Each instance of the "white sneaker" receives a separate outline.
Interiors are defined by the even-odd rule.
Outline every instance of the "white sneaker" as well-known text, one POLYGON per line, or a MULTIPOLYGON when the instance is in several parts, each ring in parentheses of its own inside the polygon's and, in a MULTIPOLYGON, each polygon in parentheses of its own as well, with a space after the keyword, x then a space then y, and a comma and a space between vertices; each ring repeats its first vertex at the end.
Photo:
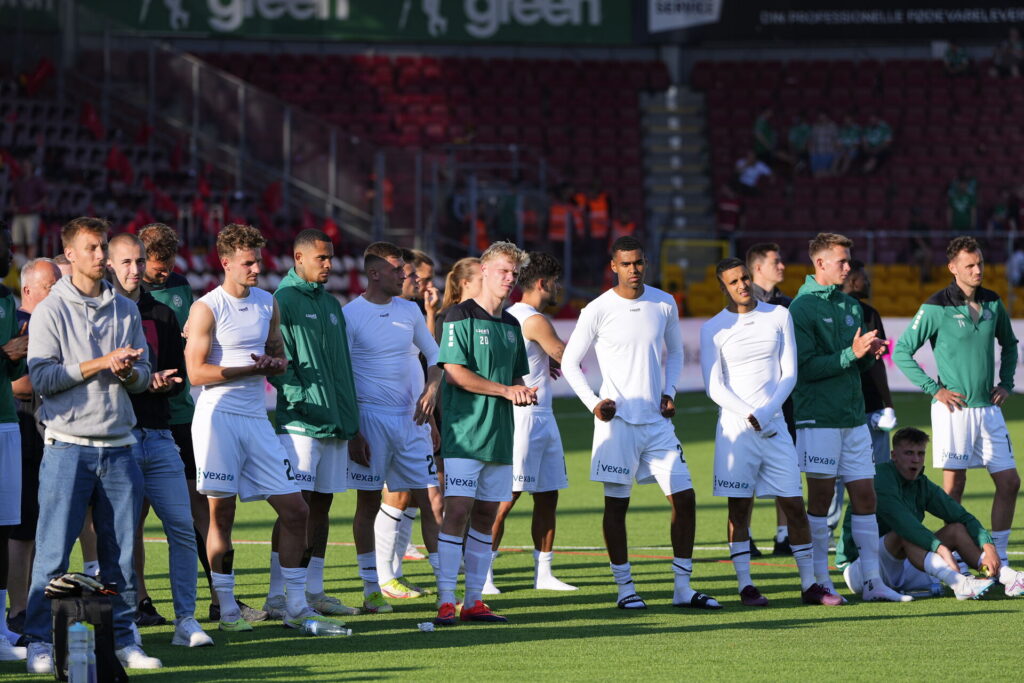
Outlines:
POLYGON ((493 580, 493 570, 489 570, 485 579, 484 585, 481 591, 483 595, 497 595, 502 592, 495 586, 493 580))
POLYGON ((912 596, 903 594, 895 591, 889 587, 880 579, 867 579, 863 584, 863 588, 862 597, 864 601, 879 601, 902 602, 908 602, 913 600, 912 596))
POLYGON ((535 576, 535 589, 541 590, 562 591, 576 591, 577 587, 563 582, 552 575, 535 576))
POLYGON ((1024 572, 1016 571, 1014 579, 1010 582, 1004 584, 1004 591, 1006 596, 1011 597, 1018 597, 1024 595, 1024 572))
POLYGON ((52 647, 49 643, 41 642, 30 642, 27 647, 26 669, 29 674, 45 674, 52 675, 53 669, 52 647))
POLYGON ((855 560, 844 569, 843 574, 844 579, 850 591, 855 594, 861 593, 863 586, 863 580, 859 561, 855 560))
POLYGON ((419 550, 416 546, 409 542, 403 556, 403 560, 410 561, 414 561, 426 559, 428 557, 419 550))
POLYGON ((157 658, 148 656, 138 645, 129 645, 115 651, 116 656, 123 666, 128 669, 157 669, 162 668, 162 662, 157 658))
POLYGON ((197 620, 193 617, 186 617, 176 621, 175 629, 171 644, 176 646, 197 647, 214 645, 214 641, 201 627, 197 620))
POLYGON ((0 661, 21 661, 26 659, 28 650, 24 647, 20 647, 12 645, 8 638, 4 636, 0 636, 0 661))
POLYGON ((994 579, 988 578, 983 579, 970 576, 972 577, 965 577, 952 589, 957 600, 978 599, 996 583, 994 579))

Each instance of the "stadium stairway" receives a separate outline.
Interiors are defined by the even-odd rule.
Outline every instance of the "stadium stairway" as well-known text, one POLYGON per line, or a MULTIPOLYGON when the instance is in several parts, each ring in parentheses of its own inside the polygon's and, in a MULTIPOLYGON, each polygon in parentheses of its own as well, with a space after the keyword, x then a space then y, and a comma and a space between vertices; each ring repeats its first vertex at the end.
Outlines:
POLYGON ((644 134, 646 209, 664 229, 708 233, 713 230, 712 203, 709 192, 711 185, 707 172, 708 156, 705 116, 704 96, 683 86, 672 86, 663 92, 644 95, 641 100, 644 134))

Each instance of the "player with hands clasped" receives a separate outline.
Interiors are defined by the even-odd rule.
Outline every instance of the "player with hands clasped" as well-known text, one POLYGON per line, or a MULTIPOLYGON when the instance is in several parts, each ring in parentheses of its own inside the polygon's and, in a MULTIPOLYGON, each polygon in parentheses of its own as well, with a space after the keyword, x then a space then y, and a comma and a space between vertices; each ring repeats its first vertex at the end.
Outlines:
POLYGON ((886 347, 875 330, 863 330, 863 311, 858 302, 840 289, 849 275, 852 241, 839 234, 820 233, 810 242, 808 252, 814 267, 789 308, 794 325, 797 348, 798 379, 793 393, 797 451, 802 471, 807 475, 809 517, 816 582, 835 593, 829 570, 829 531, 827 517, 837 478, 845 483, 852 507, 851 534, 859 549, 863 567, 863 599, 903 602, 913 599, 892 590, 881 580, 877 552, 878 526, 875 514, 874 468, 870 433, 867 424, 860 372, 883 354, 886 347))
POLYGON ((786 515, 790 545, 799 570, 803 602, 811 604, 840 605, 842 599, 815 581, 810 531, 805 511, 797 455, 782 413, 782 406, 794 387, 797 377, 796 348, 792 322, 786 307, 759 302, 754 296, 752 279, 746 265, 737 258, 721 260, 716 269, 721 289, 730 301, 726 308, 702 326, 700 343, 702 372, 709 397, 720 407, 715 443, 714 495, 728 498, 728 527, 730 556, 737 574, 741 601, 745 606, 764 607, 769 603, 752 582, 750 570, 749 524, 754 496, 775 498, 786 515))

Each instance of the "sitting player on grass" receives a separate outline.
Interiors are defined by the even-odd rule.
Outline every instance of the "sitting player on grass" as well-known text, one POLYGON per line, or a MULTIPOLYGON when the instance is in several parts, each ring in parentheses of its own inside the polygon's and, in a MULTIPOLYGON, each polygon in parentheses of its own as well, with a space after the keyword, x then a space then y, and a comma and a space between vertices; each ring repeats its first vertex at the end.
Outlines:
MULTIPOLYGON (((924 463, 929 437, 919 429, 908 427, 897 431, 892 440, 892 461, 877 465, 874 481, 877 498, 877 513, 879 528, 879 556, 882 579, 895 590, 906 591, 929 590, 936 580, 950 586, 958 600, 977 599, 996 583, 992 578, 977 578, 959 573, 954 551, 972 567, 981 570, 989 577, 1000 576, 1001 563, 990 534, 976 518, 923 474, 924 463), (923 524, 926 510, 946 524, 934 533, 923 524)), ((862 579, 857 547, 852 541, 850 512, 843 525, 843 533, 836 550, 836 565, 844 569, 844 577, 850 589, 856 592, 861 590, 862 579)), ((1006 591, 1009 596, 1024 593, 1024 573, 1013 572, 1014 576, 1006 591)))

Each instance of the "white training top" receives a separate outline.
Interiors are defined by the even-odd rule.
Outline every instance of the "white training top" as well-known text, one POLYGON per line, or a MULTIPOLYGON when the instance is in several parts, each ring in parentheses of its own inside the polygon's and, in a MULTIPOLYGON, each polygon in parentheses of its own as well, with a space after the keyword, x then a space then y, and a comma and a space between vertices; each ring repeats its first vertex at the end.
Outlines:
MULTIPOLYGON (((254 364, 252 356, 265 354, 274 306, 273 296, 262 288, 250 287, 248 296, 240 299, 229 294, 220 286, 198 299, 212 310, 214 321, 211 349, 206 362, 220 367, 244 367, 254 364)), ((265 376, 253 375, 203 387, 196 405, 248 416, 265 416, 265 376)))
MULTIPOLYGON (((537 387, 537 405, 516 408, 521 410, 539 412, 552 412, 552 396, 550 386, 550 357, 538 342, 529 340, 523 335, 524 342, 530 369, 530 373, 523 378, 525 387, 537 387)), ((542 315, 535 307, 521 302, 517 302, 508 308, 507 312, 519 320, 521 333, 527 319, 537 315, 542 315)))
POLYGON ((372 404, 376 409, 396 414, 412 413, 423 388, 422 369, 418 360, 418 353, 422 352, 429 367, 437 364, 438 346, 427 327, 422 314, 415 303, 395 296, 387 305, 373 304, 360 295, 343 307, 357 398, 359 404, 372 404))
POLYGON ((797 377, 797 354, 792 320, 786 307, 758 302, 754 311, 740 315, 724 309, 701 327, 700 344, 701 365, 708 396, 724 410, 746 419, 751 413, 762 427, 780 414, 782 405, 794 388, 797 377))
POLYGON ((590 411, 603 399, 613 399, 616 404, 616 416, 631 424, 649 424, 662 420, 660 405, 662 395, 675 396, 677 382, 683 367, 684 353, 676 303, 667 292, 645 285, 642 295, 636 299, 625 299, 610 289, 583 308, 563 355, 562 370, 565 378, 590 411), (579 367, 590 346, 594 347, 602 377, 600 397, 594 393, 579 367))

